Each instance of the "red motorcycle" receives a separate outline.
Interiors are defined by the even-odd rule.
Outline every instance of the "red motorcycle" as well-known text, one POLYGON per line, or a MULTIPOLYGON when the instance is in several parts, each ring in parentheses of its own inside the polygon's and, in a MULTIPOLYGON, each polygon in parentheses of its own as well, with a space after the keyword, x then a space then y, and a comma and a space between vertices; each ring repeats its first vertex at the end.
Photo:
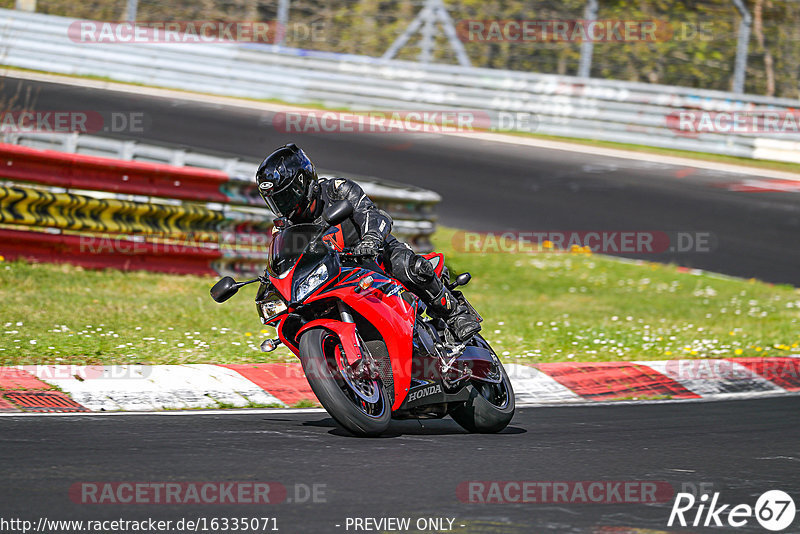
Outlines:
MULTIPOLYGON (((210 291, 215 301, 224 302, 246 284, 261 282, 255 302, 263 323, 276 327, 279 338, 262 342, 262 351, 269 352, 282 343, 299 357, 309 384, 323 407, 344 428, 359 436, 378 436, 387 429, 392 418, 441 418, 448 415, 469 432, 493 433, 504 429, 512 419, 515 408, 514 394, 506 371, 488 343, 478 334, 465 344, 458 342, 444 321, 423 317, 424 304, 397 280, 389 276, 373 259, 354 255, 342 247, 340 224, 352 215, 352 207, 344 200, 329 206, 323 216, 324 224, 299 224, 286 227, 273 236, 265 275, 242 283, 225 276, 210 291)), ((469 283, 470 273, 462 273, 451 284, 442 254, 428 254, 436 272, 461 303, 471 307, 457 287, 469 283)))

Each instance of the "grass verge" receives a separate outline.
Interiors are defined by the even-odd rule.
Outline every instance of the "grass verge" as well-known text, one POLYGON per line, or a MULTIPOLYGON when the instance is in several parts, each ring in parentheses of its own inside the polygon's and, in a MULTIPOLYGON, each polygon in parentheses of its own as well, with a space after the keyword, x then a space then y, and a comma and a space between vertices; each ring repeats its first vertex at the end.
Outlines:
MULTIPOLYGON (((800 289, 681 271, 669 265, 624 262, 611 258, 581 253, 504 253, 480 255, 456 251, 452 245, 455 230, 441 228, 433 239, 437 249, 445 253, 453 271, 470 271, 474 279, 464 291, 485 319, 483 332, 504 360, 521 362, 651 360, 656 359, 786 355, 800 350, 800 289)), ((0 262, 0 365, 33 364, 118 364, 237 363, 297 361, 284 346, 269 355, 257 350, 262 338, 274 336, 274 330, 261 326, 253 304, 255 286, 245 286, 235 298, 220 306, 207 295, 214 278, 166 275, 140 272, 94 271, 67 265, 0 262)))

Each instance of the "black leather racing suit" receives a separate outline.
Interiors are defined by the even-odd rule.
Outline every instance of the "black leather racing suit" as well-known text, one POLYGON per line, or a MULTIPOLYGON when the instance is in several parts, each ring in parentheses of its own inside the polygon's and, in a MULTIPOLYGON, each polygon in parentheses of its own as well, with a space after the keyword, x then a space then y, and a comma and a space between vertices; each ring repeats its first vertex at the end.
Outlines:
POLYGON ((389 275, 397 279, 407 288, 422 299, 431 314, 443 318, 447 318, 455 313, 458 306, 457 301, 435 273, 430 261, 415 253, 406 243, 400 241, 390 234, 393 220, 386 212, 378 208, 364 192, 360 186, 352 180, 340 178, 322 178, 313 188, 308 210, 289 219, 293 223, 311 222, 318 219, 327 205, 338 200, 347 200, 353 207, 353 215, 340 225, 343 233, 344 246, 350 248, 355 247, 367 233, 379 236, 384 241, 379 251, 380 258, 389 275))

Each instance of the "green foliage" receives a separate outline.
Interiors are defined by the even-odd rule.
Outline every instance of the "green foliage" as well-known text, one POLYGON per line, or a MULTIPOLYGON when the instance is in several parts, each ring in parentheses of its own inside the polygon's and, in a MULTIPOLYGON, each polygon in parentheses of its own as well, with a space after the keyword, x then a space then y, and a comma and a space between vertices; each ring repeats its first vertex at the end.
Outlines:
MULTIPOLYGON (((598 77, 730 91, 740 16, 730 0, 604 0, 599 3, 598 19, 624 21, 658 21, 660 29, 656 41, 618 42, 597 42, 594 47, 592 76, 598 77)), ((378 0, 291 0, 290 21, 286 45, 334 52, 380 56, 408 25, 421 8, 422 1, 378 0), (312 39, 311 25, 317 28, 312 39)), ((751 37, 745 92, 760 94, 768 93, 767 76, 774 76, 775 96, 800 98, 800 3, 774 0, 745 0, 750 12, 758 3, 763 13, 763 47, 755 35, 751 37), (772 55, 773 65, 767 65, 767 51, 772 55)), ((580 42, 491 42, 466 40, 463 44, 474 66, 568 75, 576 75, 580 53, 580 42)), ((278 0, 174 0, 168 3, 157 0, 140 0, 138 19, 145 21, 229 20, 275 20, 278 0)), ((471 20, 581 20, 584 15, 585 0, 541 0, 534 2, 519 0, 445 0, 448 10, 455 23, 471 20)), ((103 20, 122 20, 125 12, 125 0, 38 0, 39 12, 103 20)), ((440 31, 434 61, 454 63, 455 57, 440 31)), ((419 53, 417 34, 397 57, 414 61, 419 53)))

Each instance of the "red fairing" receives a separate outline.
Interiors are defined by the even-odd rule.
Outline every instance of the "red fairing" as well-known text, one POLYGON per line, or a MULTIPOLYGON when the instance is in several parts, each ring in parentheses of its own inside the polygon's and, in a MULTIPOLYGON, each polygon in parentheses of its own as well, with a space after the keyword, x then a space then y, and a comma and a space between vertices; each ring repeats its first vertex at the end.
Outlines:
MULTIPOLYGON (((286 302, 290 302, 292 282, 294 267, 281 278, 271 276, 270 281, 277 291, 282 295, 286 302)), ((283 329, 284 320, 287 318, 285 314, 281 316, 278 324, 273 324, 281 342, 296 354, 299 352, 299 348, 294 339, 290 339, 284 336, 283 329)))
POLYGON ((302 333, 312 328, 319 327, 323 327, 336 333, 341 341, 348 361, 352 362, 361 358, 361 352, 358 341, 355 324, 331 319, 317 319, 305 324, 298 332, 297 336, 298 340, 302 333))
POLYGON ((294 339, 290 339, 286 337, 283 332, 283 318, 280 324, 276 326, 276 330, 279 338, 284 345, 288 347, 291 351, 297 355, 299 352, 299 346, 296 344, 294 339))
POLYGON ((429 253, 427 254, 421 255, 432 263, 435 272, 437 276, 441 276, 445 265, 444 259, 444 255, 440 253, 429 253))
POLYGON ((404 287, 396 281, 371 271, 359 269, 359 273, 346 281, 358 281, 368 275, 375 277, 372 287, 358 293, 353 290, 355 286, 338 287, 317 293, 305 302, 329 298, 338 298, 377 328, 386 344, 392 364, 395 393, 395 400, 392 409, 397 409, 403 403, 410 387, 412 359, 412 341, 416 312, 415 308, 404 301, 401 297, 404 287))
POLYGON ((326 234, 322 239, 329 244, 335 249, 339 251, 343 251, 345 244, 344 239, 344 235, 342 230, 341 225, 337 225, 328 230, 326 234))
POLYGON ((292 281, 294 274, 295 266, 281 278, 270 276, 270 280, 272 284, 288 303, 291 301, 291 293, 292 281))

